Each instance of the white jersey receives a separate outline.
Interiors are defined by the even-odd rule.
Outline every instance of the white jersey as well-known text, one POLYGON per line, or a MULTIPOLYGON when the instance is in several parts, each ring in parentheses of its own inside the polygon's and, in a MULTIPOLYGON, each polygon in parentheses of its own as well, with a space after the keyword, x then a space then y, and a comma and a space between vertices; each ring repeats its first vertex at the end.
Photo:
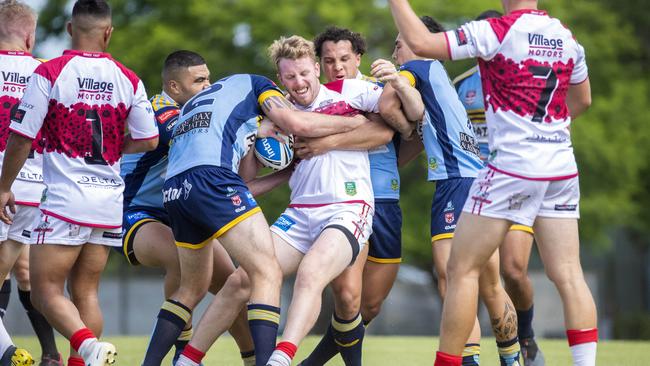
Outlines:
POLYGON ((93 53, 77 51, 65 51, 63 55, 41 65, 34 71, 18 110, 12 117, 11 131, 34 139, 41 128, 45 144, 44 150, 43 169, 44 182, 47 187, 40 208, 46 214, 74 224, 102 228, 115 228, 121 226, 123 181, 120 175, 120 161, 126 125, 133 139, 150 139, 159 136, 151 106, 147 98, 143 84, 135 74, 105 53, 93 53))
POLYGON ((559 20, 548 16, 544 11, 527 9, 512 12, 502 17, 467 23, 456 30, 445 32, 451 59, 459 59, 477 57, 482 77, 490 151, 488 163, 495 170, 521 178, 539 180, 555 180, 572 178, 578 174, 570 137, 569 127, 571 119, 566 102, 567 91, 570 85, 584 82, 588 77, 584 50, 573 37, 571 31, 564 27, 559 20))
MULTIPOLYGON (((16 111, 33 71, 42 63, 28 53, 20 51, 6 51, 0 50, 0 72, 2 77, 0 81, 0 168, 1 168, 8 139, 11 116, 16 111)), ((11 189, 15 196, 16 203, 20 205, 38 206, 44 188, 42 172, 42 157, 43 145, 39 135, 34 141, 29 156, 13 184, 11 189)))
MULTIPOLYGON (((365 203, 374 208, 374 199, 371 181, 368 154, 367 150, 334 150, 299 162, 288 183, 291 189, 291 203, 289 207, 309 207, 347 202, 365 203)), ((366 81, 353 79, 344 79, 321 85, 318 95, 309 106, 296 105, 297 109, 333 115, 353 115, 363 112, 371 112, 378 113, 378 103, 382 88, 375 84, 366 81)))

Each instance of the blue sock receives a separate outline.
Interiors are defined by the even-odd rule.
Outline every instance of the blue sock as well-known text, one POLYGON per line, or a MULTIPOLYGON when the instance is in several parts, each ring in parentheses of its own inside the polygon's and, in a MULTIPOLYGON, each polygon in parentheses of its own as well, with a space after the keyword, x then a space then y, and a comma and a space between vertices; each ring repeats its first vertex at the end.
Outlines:
POLYGON ((324 365, 339 352, 337 344, 335 343, 334 334, 334 330, 331 322, 325 333, 316 347, 306 359, 299 364, 302 366, 322 366, 324 365))
POLYGON ((518 342, 518 338, 516 337, 510 340, 502 342, 497 342, 498 351, 499 355, 500 365, 503 366, 519 365, 520 346, 518 342))
POLYGON ((3 318, 5 314, 10 299, 11 289, 11 279, 5 279, 0 289, 0 318, 3 318))
POLYGON ((248 304, 248 318, 249 326, 254 343, 256 359, 256 366, 265 366, 275 348, 278 329, 280 318, 280 308, 275 306, 260 304, 248 304))
POLYGON ((332 326, 334 329, 334 340, 337 345, 346 366, 362 366, 362 345, 365 332, 365 327, 363 324, 361 315, 357 313, 357 316, 350 320, 345 320, 338 318, 335 314, 332 322, 332 326))
POLYGON ((480 366, 480 344, 474 343, 466 343, 462 355, 462 366, 480 366))
POLYGON ((191 315, 191 310, 180 302, 168 299, 164 302, 158 315, 156 324, 149 343, 142 366, 159 366, 185 327, 191 315))
POLYGON ((534 337, 534 332, 532 327, 532 323, 534 312, 534 306, 531 306, 530 309, 523 311, 516 310, 518 321, 518 338, 521 340, 526 339, 530 339, 534 337))

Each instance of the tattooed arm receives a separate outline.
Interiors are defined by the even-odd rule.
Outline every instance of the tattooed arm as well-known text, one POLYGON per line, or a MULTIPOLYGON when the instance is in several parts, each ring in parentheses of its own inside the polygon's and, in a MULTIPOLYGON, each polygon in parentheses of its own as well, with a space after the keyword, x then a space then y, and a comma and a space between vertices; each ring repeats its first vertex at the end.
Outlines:
POLYGON ((298 111, 287 99, 281 96, 274 95, 265 99, 262 105, 262 109, 265 115, 273 121, 282 130, 295 135, 305 137, 320 137, 349 131, 354 129, 369 120, 362 115, 357 115, 352 117, 329 115, 311 112, 298 111))

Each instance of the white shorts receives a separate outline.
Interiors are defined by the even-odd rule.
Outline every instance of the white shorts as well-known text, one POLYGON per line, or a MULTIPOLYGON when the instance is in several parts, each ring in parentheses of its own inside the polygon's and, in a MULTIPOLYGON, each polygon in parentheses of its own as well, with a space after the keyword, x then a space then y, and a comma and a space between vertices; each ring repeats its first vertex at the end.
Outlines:
POLYGON ((547 181, 529 180, 510 176, 485 167, 480 172, 470 189, 463 211, 482 216, 506 219, 518 224, 533 226, 536 217, 567 218, 579 218, 579 204, 580 194, 578 177, 563 180, 547 181))
POLYGON ((306 254, 324 229, 332 227, 340 229, 346 234, 352 246, 353 254, 353 261, 372 233, 372 219, 374 210, 370 205, 363 203, 339 203, 321 206, 307 207, 300 205, 288 207, 271 227, 271 231, 281 237, 300 252, 306 254))
POLYGON ((11 226, 4 223, 0 222, 0 241, 4 241, 10 239, 23 244, 29 244, 30 240, 31 230, 32 230, 34 221, 38 218, 41 212, 38 207, 22 205, 16 205, 16 212, 13 216, 13 222, 11 226))
POLYGON ((70 245, 75 246, 89 243, 115 247, 122 247, 122 228, 101 228, 82 226, 75 224, 41 213, 40 217, 33 223, 33 227, 30 244, 47 244, 70 245))

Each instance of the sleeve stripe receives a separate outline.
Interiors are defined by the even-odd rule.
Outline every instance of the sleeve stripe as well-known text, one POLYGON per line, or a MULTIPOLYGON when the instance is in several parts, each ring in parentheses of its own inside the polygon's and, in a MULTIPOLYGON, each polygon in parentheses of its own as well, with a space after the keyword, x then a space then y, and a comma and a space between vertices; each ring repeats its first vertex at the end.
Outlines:
POLYGON ((416 85, 416 80, 413 74, 409 71, 405 70, 401 70, 400 72, 399 70, 399 75, 403 76, 408 79, 409 83, 412 87, 415 87, 416 85))
POLYGON ((269 97, 276 96, 284 97, 278 90, 272 89, 270 90, 264 91, 258 98, 258 104, 261 106, 269 97))
POLYGON ((35 137, 30 136, 25 132, 19 131, 15 129, 10 127, 10 132, 12 132, 25 138, 27 138, 34 141, 35 137))
POLYGON ((155 135, 148 137, 138 138, 134 138, 132 135, 131 138, 134 141, 138 141, 151 140, 159 137, 159 134, 155 134, 155 135))
POLYGON ((445 37, 446 42, 446 46, 448 54, 450 60, 453 60, 451 50, 450 44, 447 32, 443 32, 443 33, 445 37))

